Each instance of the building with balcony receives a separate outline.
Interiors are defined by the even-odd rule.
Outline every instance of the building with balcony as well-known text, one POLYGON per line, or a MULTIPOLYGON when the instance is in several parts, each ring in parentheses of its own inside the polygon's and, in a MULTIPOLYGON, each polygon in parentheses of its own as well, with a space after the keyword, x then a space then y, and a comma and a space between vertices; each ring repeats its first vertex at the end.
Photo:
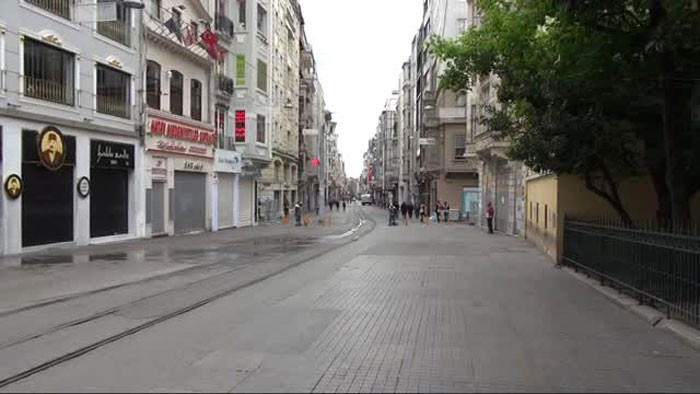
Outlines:
POLYGON ((215 126, 214 104, 218 98, 213 94, 217 87, 216 73, 218 49, 207 48, 201 37, 203 33, 215 34, 208 28, 213 24, 214 11, 209 3, 196 0, 152 0, 149 5, 149 12, 143 15, 147 38, 145 54, 146 58, 145 93, 148 108, 144 134, 144 143, 146 151, 146 233, 153 236, 216 230, 214 219, 217 208, 215 204, 217 193, 214 166, 215 150, 217 146, 217 129, 220 125, 215 126))
POLYGON ((69 0, 4 0, 0 17, 0 110, 1 170, 3 182, 7 187, 1 197, 0 254, 14 254, 58 244, 82 245, 144 236, 146 216, 142 174, 144 159, 139 136, 142 113, 140 86, 142 41, 140 23, 141 11, 113 3, 99 12, 95 4, 84 4, 69 0))
POLYGON ((470 93, 466 90, 457 92, 441 88, 439 84, 439 76, 446 65, 433 57, 426 48, 426 42, 432 34, 447 38, 456 38, 467 28, 469 13, 468 2, 457 0, 425 0, 423 20, 415 41, 414 50, 416 61, 415 83, 416 123, 419 144, 417 180, 419 184, 420 202, 427 204, 432 210, 438 201, 447 201, 452 209, 459 209, 461 216, 469 219, 481 216, 479 180, 479 171, 480 165, 474 149, 475 135, 472 125, 468 121, 470 113, 468 106, 470 93))
POLYGON ((297 180, 299 164, 299 118, 300 52, 301 10, 297 0, 272 0, 269 2, 271 9, 269 13, 271 18, 270 43, 271 47, 270 82, 271 116, 270 120, 272 143, 272 163, 263 171, 260 197, 265 203, 265 219, 270 220, 278 219, 283 215, 284 207, 291 208, 297 199, 297 180))

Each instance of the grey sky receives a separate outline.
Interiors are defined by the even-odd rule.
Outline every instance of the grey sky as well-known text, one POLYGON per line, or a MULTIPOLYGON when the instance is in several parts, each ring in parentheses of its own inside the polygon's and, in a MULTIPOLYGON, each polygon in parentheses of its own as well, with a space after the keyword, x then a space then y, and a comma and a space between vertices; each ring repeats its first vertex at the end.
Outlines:
POLYGON ((411 42, 420 24, 422 13, 422 0, 299 0, 304 14, 306 33, 314 51, 320 81, 323 86, 327 108, 334 113, 334 120, 338 122, 339 148, 345 162, 347 176, 358 177, 362 169, 362 155, 366 150, 368 141, 376 130, 378 118, 386 100, 393 90, 397 90, 402 63, 410 57, 411 42))

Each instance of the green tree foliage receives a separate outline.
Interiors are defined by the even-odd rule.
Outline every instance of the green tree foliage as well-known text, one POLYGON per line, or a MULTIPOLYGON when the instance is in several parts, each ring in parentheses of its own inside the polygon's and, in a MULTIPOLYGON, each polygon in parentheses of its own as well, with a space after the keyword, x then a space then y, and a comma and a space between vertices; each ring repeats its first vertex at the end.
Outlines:
POLYGON ((581 175, 589 189, 609 202, 624 220, 631 221, 618 193, 619 180, 632 175, 649 174, 655 184, 661 216, 671 218, 673 185, 668 176, 670 167, 680 171, 683 185, 686 217, 689 197, 698 189, 699 167, 692 159, 699 150, 697 131, 692 129, 691 106, 694 90, 700 44, 700 19, 690 0, 479 0, 484 17, 482 26, 471 28, 455 41, 433 36, 430 45, 433 53, 446 62, 447 67, 441 78, 441 86, 453 89, 465 89, 480 81, 480 76, 495 73, 499 79, 498 93, 499 105, 485 109, 489 115, 481 121, 499 137, 508 139, 511 144, 510 156, 538 171, 581 175), (683 82, 673 98, 687 109, 675 123, 681 125, 680 154, 669 158, 664 119, 668 119, 667 101, 659 66, 670 55, 674 59, 673 78, 683 82), (658 1, 665 13, 661 21, 654 21, 652 8, 658 1))

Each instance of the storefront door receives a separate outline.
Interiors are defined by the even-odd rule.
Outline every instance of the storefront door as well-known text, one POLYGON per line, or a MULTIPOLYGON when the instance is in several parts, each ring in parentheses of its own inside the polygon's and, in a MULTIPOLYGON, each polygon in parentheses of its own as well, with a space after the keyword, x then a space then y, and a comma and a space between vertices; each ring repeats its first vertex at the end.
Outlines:
POLYGON ((181 233, 205 230, 206 210, 206 174, 175 171, 175 178, 174 217, 175 233, 181 233))
POLYGON ((234 174, 219 173, 218 176, 218 210, 219 228, 233 227, 233 204, 234 174))
POLYGON ((91 181, 90 220, 90 237, 97 237, 108 236, 128 233, 128 215, 129 211, 128 206, 129 199, 128 192, 128 172, 125 170, 115 170, 96 168, 92 168, 90 177, 91 181))

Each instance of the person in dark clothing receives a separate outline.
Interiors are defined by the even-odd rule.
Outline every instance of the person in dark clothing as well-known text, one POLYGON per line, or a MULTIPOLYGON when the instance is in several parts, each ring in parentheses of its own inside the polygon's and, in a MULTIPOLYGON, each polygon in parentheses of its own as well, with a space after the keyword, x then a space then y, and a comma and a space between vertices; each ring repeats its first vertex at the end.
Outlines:
POLYGON ((289 206, 289 202, 287 198, 285 196, 283 204, 284 217, 288 219, 290 207, 289 206))
POLYGON ((408 225, 407 212, 407 204, 404 202, 402 202, 400 206, 400 209, 403 221, 405 225, 408 225))
POLYGON ((343 212, 347 211, 346 210, 346 205, 347 205, 345 200, 343 200, 342 204, 343 212))
POLYGON ((486 212, 486 217, 488 226, 488 230, 489 234, 493 234, 493 226, 494 210, 493 206, 491 202, 488 202, 486 212))
POLYGON ((449 221, 449 213, 450 207, 447 201, 445 201, 443 206, 444 218, 444 222, 447 224, 449 221))
POLYGON ((413 204, 409 201, 406 205, 406 207, 409 219, 412 219, 413 217, 414 208, 413 204))

